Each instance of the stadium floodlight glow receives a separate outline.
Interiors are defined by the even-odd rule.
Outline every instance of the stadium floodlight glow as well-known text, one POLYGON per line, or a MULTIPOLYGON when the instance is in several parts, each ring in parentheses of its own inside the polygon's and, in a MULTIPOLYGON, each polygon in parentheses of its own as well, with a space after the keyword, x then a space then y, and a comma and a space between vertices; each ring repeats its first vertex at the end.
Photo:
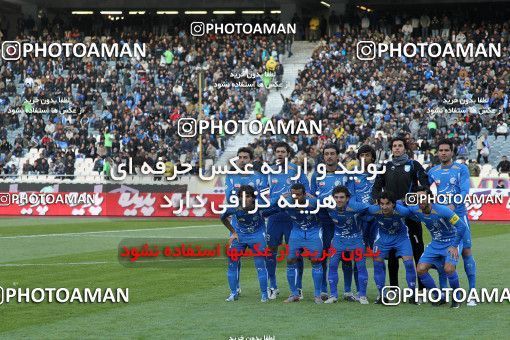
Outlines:
POLYGON ((360 9, 363 10, 367 10, 367 8, 363 6, 359 6, 360 9))
POLYGON ((281 14, 281 10, 271 10, 271 12, 269 13, 274 14, 281 14))
POLYGON ((92 11, 72 11, 71 14, 74 15, 91 15, 95 13, 92 11))
POLYGON ((207 11, 203 11, 199 10, 198 11, 192 10, 187 11, 183 12, 188 15, 203 15, 207 14, 207 11))
POLYGON ((266 13, 262 10, 246 10, 241 12, 243 13, 241 14, 262 14, 266 13))
POLYGON ((236 14, 236 11, 234 10, 217 10, 212 12, 214 13, 212 14, 236 14))
POLYGON ((142 15, 146 13, 145 11, 129 11, 129 14, 132 15, 142 15))
POLYGON ((124 13, 121 11, 100 11, 101 14, 106 15, 121 15, 124 13))
POLYGON ((180 13, 177 11, 157 11, 156 14, 161 15, 175 15, 180 13))
POLYGON ((332 6, 328 3, 324 1, 321 1, 320 3, 325 6, 329 8, 330 7, 332 6))

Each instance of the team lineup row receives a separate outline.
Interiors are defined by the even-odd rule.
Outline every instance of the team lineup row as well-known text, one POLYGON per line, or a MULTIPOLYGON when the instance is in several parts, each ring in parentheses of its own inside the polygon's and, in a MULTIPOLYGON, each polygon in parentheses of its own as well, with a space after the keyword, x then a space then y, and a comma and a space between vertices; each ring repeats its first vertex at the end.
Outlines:
MULTIPOLYGON (((322 149, 322 162, 326 168, 326 176, 318 177, 316 172, 312 175, 310 184, 305 174, 298 176, 298 165, 290 163, 286 173, 268 174, 228 175, 226 179, 226 198, 229 202, 233 196, 242 197, 242 205, 229 209, 220 218, 231 233, 229 244, 241 251, 256 244, 267 246, 272 250, 269 257, 254 257, 261 290, 261 301, 276 299, 279 292, 276 280, 276 256, 278 247, 284 240, 290 249, 287 259, 287 278, 291 295, 284 302, 296 302, 302 299, 303 258, 298 253, 305 248, 320 255, 324 249, 334 248, 337 252, 329 259, 311 258, 314 289, 314 302, 319 303, 333 303, 338 301, 338 268, 341 261, 344 278, 344 299, 369 304, 366 294, 368 275, 365 258, 354 263, 341 258, 342 252, 369 246, 378 254, 374 259, 374 278, 379 294, 376 303, 380 303, 385 298, 381 292, 385 284, 387 259, 391 286, 398 286, 398 257, 402 258, 409 288, 415 288, 417 280, 419 289, 437 287, 428 269, 438 269, 440 288, 446 288, 449 282, 451 289, 459 288, 459 279, 456 268, 461 253, 471 290, 475 288, 476 266, 471 251, 471 238, 466 209, 463 204, 442 205, 431 203, 429 199, 420 200, 417 205, 407 206, 403 200, 406 193, 413 192, 422 197, 432 196, 430 185, 435 185, 437 193, 463 195, 469 194, 469 173, 466 165, 453 162, 453 146, 449 140, 442 140, 437 146, 441 164, 425 172, 419 163, 409 158, 406 153, 406 141, 395 137, 391 142, 392 160, 386 164, 386 171, 371 180, 367 171, 354 177, 337 173, 340 151, 331 143, 322 149), (270 206, 253 212, 255 204, 261 195, 267 195, 270 206), (422 236, 422 225, 428 229, 433 241, 424 250, 422 236), (334 201, 334 207, 321 208, 314 214, 318 203, 327 199, 334 201), (351 293, 353 273, 358 295, 351 293), (281 208, 276 202, 283 200, 290 204, 281 208)), ((236 301, 240 293, 239 278, 241 262, 229 259, 227 276, 231 291, 227 301, 236 301)), ((375 150, 367 144, 358 149, 358 159, 367 166, 375 161, 375 150)), ((287 143, 279 142, 275 149, 277 160, 275 171, 292 153, 287 143)), ((240 148, 238 152, 237 165, 242 169, 253 160, 253 154, 250 148, 240 148)), ((461 306, 458 302, 452 301, 452 308, 461 306)), ((468 301, 469 307, 477 304, 473 301, 468 301)), ((445 303, 443 298, 438 304, 445 303)))

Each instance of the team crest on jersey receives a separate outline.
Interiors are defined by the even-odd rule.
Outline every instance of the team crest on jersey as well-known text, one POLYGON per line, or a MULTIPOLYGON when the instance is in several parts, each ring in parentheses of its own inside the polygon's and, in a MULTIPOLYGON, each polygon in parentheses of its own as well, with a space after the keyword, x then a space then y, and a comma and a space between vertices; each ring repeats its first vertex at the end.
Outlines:
POLYGON ((360 184, 361 183, 361 179, 357 177, 355 177, 354 180, 356 184, 360 184))
POLYGON ((440 180, 438 179, 436 180, 435 181, 436 185, 440 185, 440 180))
POLYGON ((338 223, 338 220, 337 219, 333 219, 332 218, 333 222, 338 223))
POLYGON ((293 184, 291 182, 291 180, 289 177, 286 181, 287 184, 289 185, 293 184))
POLYGON ((455 184, 456 183, 456 179, 453 177, 451 177, 450 180, 450 184, 455 184))
POLYGON ((346 224, 351 224, 352 222, 352 218, 348 218, 346 221, 346 224))
POLYGON ((393 226, 398 226, 399 224, 399 222, 398 221, 394 221, 393 224, 393 226))
POLYGON ((406 165, 405 164, 404 169, 405 172, 409 172, 411 170, 411 166, 410 165, 406 165))
POLYGON ((253 182, 249 182, 248 185, 253 187, 254 185, 254 183, 253 182))
POLYGON ((319 186, 322 187, 326 185, 324 181, 320 181, 322 182, 319 182, 319 186))
POLYGON ((339 180, 336 180, 335 182, 335 186, 338 186, 342 184, 343 183, 339 180))
POLYGON ((272 179, 271 183, 272 181, 272 184, 277 184, 278 182, 278 180, 276 179, 272 179))
POLYGON ((236 188, 240 188, 241 185, 238 183, 237 183, 233 186, 236 188))

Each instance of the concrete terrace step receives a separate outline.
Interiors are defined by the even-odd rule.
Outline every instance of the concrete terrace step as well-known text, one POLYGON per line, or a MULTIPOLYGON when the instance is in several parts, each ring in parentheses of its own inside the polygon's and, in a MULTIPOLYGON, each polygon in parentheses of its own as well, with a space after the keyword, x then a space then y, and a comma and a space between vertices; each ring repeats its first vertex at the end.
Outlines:
MULTIPOLYGON (((308 61, 317 45, 316 43, 310 43, 306 41, 297 41, 292 45, 293 56, 289 59, 286 54, 282 59, 284 67, 284 74, 282 80, 287 85, 280 89, 273 89, 268 96, 265 106, 265 115, 270 118, 280 112, 283 104, 282 96, 289 97, 293 91, 299 70, 302 70, 308 61)), ((236 156, 238 148, 245 146, 254 141, 257 136, 249 134, 238 134, 232 139, 228 141, 224 152, 217 162, 218 166, 227 164, 228 160, 236 156)), ((252 120, 256 118, 252 114, 248 119, 252 120)))

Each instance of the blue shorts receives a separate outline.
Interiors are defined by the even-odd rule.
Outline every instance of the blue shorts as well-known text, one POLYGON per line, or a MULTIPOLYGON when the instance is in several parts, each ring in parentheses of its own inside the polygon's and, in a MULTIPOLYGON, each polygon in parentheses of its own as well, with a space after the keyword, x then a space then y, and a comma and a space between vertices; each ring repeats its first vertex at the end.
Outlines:
POLYGON ((229 248, 235 248, 239 251, 245 250, 247 247, 254 251, 254 246, 258 243, 258 249, 263 252, 267 246, 266 241, 266 236, 265 231, 262 229, 258 231, 253 233, 238 233, 239 240, 234 240, 229 248))
POLYGON ((349 238, 341 237, 338 235, 336 233, 332 241, 332 247, 336 249, 336 254, 339 254, 344 251, 354 251, 359 248, 363 250, 363 253, 365 253, 365 247, 364 242, 362 236, 349 238))
POLYGON ((381 237, 379 233, 378 233, 374 242, 374 252, 380 251, 379 258, 387 259, 391 250, 394 249, 396 250, 396 257, 401 257, 408 256, 413 257, 413 253, 411 244, 408 234, 399 234, 391 237, 385 236, 381 237))
POLYGON ((309 229, 305 231, 297 227, 292 229, 290 234, 289 245, 289 250, 288 259, 296 259, 304 248, 314 253, 317 252, 317 256, 313 258, 321 258, 323 254, 322 228, 318 227, 309 229))
POLYGON ((283 243, 283 239, 285 238, 285 243, 289 245, 289 240, 291 231, 293 226, 292 221, 286 213, 281 212, 274 215, 268 216, 267 227, 266 239, 269 247, 277 247, 283 243))
POLYGON ((463 215, 459 215, 459 217, 463 220, 467 227, 465 230, 465 232, 462 241, 463 248, 471 248, 472 246, 471 234, 469 220, 466 213, 463 215))
MULTIPOLYGON (((446 263, 450 263, 457 266, 458 262, 458 259, 456 260, 452 257, 448 251, 448 248, 453 244, 450 242, 439 242, 434 240, 426 246, 424 252, 420 258, 418 263, 424 263, 433 264, 437 268, 442 268, 446 263)), ((463 247, 462 243, 458 246, 459 258, 463 247)))

